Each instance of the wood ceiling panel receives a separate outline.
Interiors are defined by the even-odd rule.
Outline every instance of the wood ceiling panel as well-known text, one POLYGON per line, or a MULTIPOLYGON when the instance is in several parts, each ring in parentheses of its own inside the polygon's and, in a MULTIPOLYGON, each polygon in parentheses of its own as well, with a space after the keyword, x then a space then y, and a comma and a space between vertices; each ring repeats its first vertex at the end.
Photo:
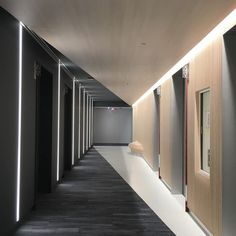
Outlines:
POLYGON ((109 89, 131 105, 138 98, 197 43, 228 14, 236 7, 236 0, 216 0, 212 1, 200 0, 174 0, 170 1, 162 0, 39 0, 0 0, 1 5, 70 59, 109 89))

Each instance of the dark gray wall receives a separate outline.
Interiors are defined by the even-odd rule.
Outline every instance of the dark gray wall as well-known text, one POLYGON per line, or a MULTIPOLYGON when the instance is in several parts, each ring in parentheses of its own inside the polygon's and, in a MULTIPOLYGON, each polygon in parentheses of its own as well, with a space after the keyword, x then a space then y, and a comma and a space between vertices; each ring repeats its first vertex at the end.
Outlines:
MULTIPOLYGON (((0 235, 4 235, 13 230, 16 224, 15 220, 16 216, 16 183, 17 147, 16 143, 18 134, 17 132, 18 124, 18 69, 19 57, 18 53, 19 35, 19 23, 10 15, 0 8, 1 26, 1 49, 0 66, 2 79, 1 80, 1 106, 4 114, 1 118, 1 135, 5 135, 1 139, 1 159, 0 168, 4 168, 1 172, 1 190, 0 198, 1 197, 0 201, 2 205, 0 213, 1 219, 0 235), (3 165, 6 161, 10 165, 8 166, 3 165), (10 189, 5 189, 4 185, 10 189), (7 207, 5 212, 4 207, 7 207)), ((57 65, 43 49, 39 45, 25 29, 23 29, 22 38, 23 55, 22 58, 22 126, 21 151, 21 178, 20 201, 20 218, 27 216, 34 204, 35 194, 35 147, 36 107, 36 81, 34 78, 34 62, 37 61, 53 74, 53 128, 52 167, 52 186, 56 185, 56 140, 57 134, 56 130, 57 110, 57 65)))
POLYGON ((223 235, 236 235, 236 206, 235 202, 236 196, 235 182, 236 178, 236 160, 235 156, 236 152, 236 34, 227 34, 224 38, 225 47, 223 47, 223 61, 222 94, 223 103, 222 120, 222 207, 223 235))
POLYGON ((62 65, 61 67, 61 91, 60 110, 60 141, 59 139, 60 145, 60 158, 59 156, 60 162, 60 168, 59 172, 60 180, 63 176, 64 172, 64 111, 65 107, 64 100, 65 91, 66 87, 70 88, 72 91, 72 81, 64 69, 62 65))
POLYGON ((93 141, 95 145, 98 144, 127 144, 131 142, 132 138, 132 108, 128 108, 125 107, 121 108, 117 108, 117 110, 113 111, 111 111, 106 108, 94 108, 94 139, 93 141))
POLYGON ((34 63, 36 61, 53 75, 53 99, 52 144, 52 176, 51 183, 52 189, 56 184, 56 166, 57 144, 56 142, 57 138, 57 73, 57 64, 42 48, 24 28, 23 31, 23 52, 22 75, 22 154, 21 158, 22 162, 21 169, 21 218, 27 215, 31 209, 34 203, 35 183, 35 140, 36 132, 35 134, 36 120, 36 81, 34 77, 34 63))
MULTIPOLYGON (((0 134, 0 151, 1 155, 0 162, 0 171, 1 175, 0 182, 0 235, 7 235, 11 233, 17 225, 16 222, 16 184, 17 162, 18 102, 18 79, 19 47, 19 22, 10 15, 4 9, 0 8, 0 48, 1 54, 0 59, 1 81, 1 95, 0 103, 2 112, 0 118, 1 131, 0 134)), ((22 136, 21 165, 20 213, 20 220, 24 219, 29 213, 35 202, 35 139, 36 135, 35 131, 36 125, 36 81, 34 78, 34 63, 36 61, 46 69, 53 74, 53 100, 52 145, 52 174, 51 185, 53 190, 57 182, 56 178, 57 154, 57 123, 58 71, 58 64, 38 43, 27 30, 23 28, 23 36, 22 79, 22 136)), ((63 148, 64 112, 64 104, 63 95, 59 98, 61 103, 60 112, 60 177, 63 173, 63 156, 64 152, 63 148)), ((72 80, 62 69, 61 84, 61 96, 65 83, 72 89, 72 80)))
POLYGON ((16 180, 17 158, 17 140, 18 118, 18 37, 19 27, 18 22, 3 10, 0 7, 0 53, 0 77, 1 81, 0 92, 0 105, 1 109, 0 124, 0 171, 1 175, 0 182, 0 235, 7 235, 13 228, 15 224, 16 212, 16 180))

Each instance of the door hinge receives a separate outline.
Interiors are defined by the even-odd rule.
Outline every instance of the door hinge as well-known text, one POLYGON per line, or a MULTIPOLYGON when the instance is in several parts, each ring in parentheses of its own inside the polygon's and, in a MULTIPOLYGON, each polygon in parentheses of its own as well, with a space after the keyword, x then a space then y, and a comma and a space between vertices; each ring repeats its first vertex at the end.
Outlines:
POLYGON ((40 78, 41 74, 41 66, 36 60, 34 63, 34 79, 36 80, 40 78))

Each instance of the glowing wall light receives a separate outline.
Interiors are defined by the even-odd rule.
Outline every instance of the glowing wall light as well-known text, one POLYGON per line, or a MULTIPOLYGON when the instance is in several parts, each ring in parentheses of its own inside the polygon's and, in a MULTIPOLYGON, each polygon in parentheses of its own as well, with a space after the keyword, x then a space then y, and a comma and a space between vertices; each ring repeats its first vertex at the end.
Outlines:
POLYGON ((212 42, 218 37, 222 36, 235 25, 236 25, 236 8, 207 35, 181 59, 168 71, 150 88, 136 101, 135 102, 132 106, 135 106, 146 97, 150 94, 158 87, 173 76, 174 74, 187 64, 197 55, 212 42))
POLYGON ((72 101, 72 165, 74 165, 74 131, 75 115, 75 78, 73 78, 73 89, 72 87, 73 91, 72 90, 73 95, 71 96, 73 96, 72 101))
POLYGON ((86 152, 88 149, 88 112, 89 102, 88 104, 89 99, 89 95, 87 93, 86 102, 86 152))
POLYGON ((92 118, 93 120, 92 115, 92 110, 93 98, 91 98, 91 118, 90 123, 91 121, 90 130, 90 145, 92 148, 92 118))
POLYGON ((94 120, 93 116, 94 108, 93 110, 94 105, 93 104, 94 102, 92 98, 91 109, 91 145, 93 145, 93 118, 94 120))
POLYGON ((18 89, 18 130, 17 149, 17 180, 16 199, 16 221, 18 222, 20 218, 20 198, 21 178, 21 129, 22 121, 21 123, 22 117, 22 55, 22 30, 23 32, 22 26, 23 28, 21 21, 19 24, 19 65, 18 78, 19 82, 18 89))
POLYGON ((78 158, 80 158, 80 144, 81 146, 80 142, 81 138, 80 137, 81 133, 80 129, 81 125, 80 122, 81 122, 80 118, 81 114, 81 87, 79 83, 79 105, 78 110, 79 108, 78 115, 79 113, 78 126, 78 158))
POLYGON ((90 96, 88 96, 88 138, 87 136, 88 144, 88 150, 89 148, 89 130, 90 122, 89 124, 90 120, 90 112, 89 114, 90 106, 90 96))
POLYGON ((61 87, 60 89, 61 81, 61 63, 59 59, 58 68, 58 113, 57 130, 57 181, 59 181, 59 174, 60 158, 60 91, 61 87))
POLYGON ((89 149, 91 146, 91 96, 89 99, 89 138, 88 136, 89 149))
POLYGON ((83 89, 83 155, 85 152, 85 89, 83 89))

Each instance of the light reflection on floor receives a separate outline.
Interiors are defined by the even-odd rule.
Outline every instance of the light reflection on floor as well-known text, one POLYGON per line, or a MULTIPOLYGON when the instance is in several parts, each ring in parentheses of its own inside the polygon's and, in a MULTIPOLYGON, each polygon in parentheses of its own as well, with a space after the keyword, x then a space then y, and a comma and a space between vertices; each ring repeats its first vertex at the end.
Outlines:
POLYGON ((142 157, 131 154, 127 146, 95 146, 96 150, 106 159, 119 174, 136 192, 149 206, 164 222, 177 236, 204 236, 205 234, 193 220, 184 210, 184 200, 183 196, 179 195, 172 195, 165 185, 160 181, 158 177, 158 173, 153 171, 144 160, 142 157))

